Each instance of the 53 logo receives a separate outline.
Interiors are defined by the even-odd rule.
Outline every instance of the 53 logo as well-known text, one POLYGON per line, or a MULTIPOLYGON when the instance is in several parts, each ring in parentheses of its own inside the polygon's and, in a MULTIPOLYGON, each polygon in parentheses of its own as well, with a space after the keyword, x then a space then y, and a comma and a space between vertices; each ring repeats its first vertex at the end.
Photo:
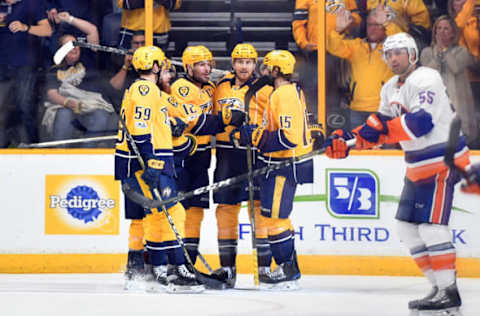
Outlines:
POLYGON ((378 178, 371 170, 341 169, 326 169, 327 193, 327 209, 332 216, 340 218, 379 218, 379 183, 378 178))

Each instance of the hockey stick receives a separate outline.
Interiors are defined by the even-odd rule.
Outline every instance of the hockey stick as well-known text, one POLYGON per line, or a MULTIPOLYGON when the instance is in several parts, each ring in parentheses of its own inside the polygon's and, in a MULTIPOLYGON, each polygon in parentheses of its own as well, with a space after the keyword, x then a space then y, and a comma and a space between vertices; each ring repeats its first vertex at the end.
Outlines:
MULTIPOLYGON (((163 201, 156 201, 148 198, 137 192, 126 183, 122 185, 122 190, 131 200, 145 208, 157 208, 166 204, 191 198, 205 193, 211 191, 215 192, 219 190, 239 183, 248 179, 250 173, 246 173, 241 175, 223 180, 185 193, 180 193, 175 197, 170 198, 163 201)), ((251 174, 252 177, 256 177, 271 171, 281 169, 296 163, 325 153, 326 148, 322 148, 304 155, 296 157, 257 169, 253 170, 251 174)), ((351 148, 355 146, 356 140, 355 138, 347 141, 347 146, 351 148)))
MULTIPOLYGON (((133 55, 133 53, 127 50, 106 46, 95 44, 90 43, 82 41, 69 41, 58 49, 54 55, 53 59, 55 64, 57 65, 61 64, 64 59, 69 52, 75 48, 76 46, 93 50, 123 55, 133 55)), ((228 71, 223 70, 215 68, 212 68, 212 72, 216 72, 220 75, 224 75, 228 73, 228 71)), ((182 62, 176 61, 170 59, 170 62, 174 65, 178 66, 183 67, 182 62)))
POLYGON ((107 136, 103 136, 86 138, 72 139, 45 142, 28 144, 22 143, 18 144, 18 148, 40 148, 53 147, 63 145, 81 143, 94 142, 108 140, 113 140, 117 139, 117 135, 111 135, 107 136))
MULTIPOLYGON (((213 270, 203 256, 199 252, 198 255, 199 258, 207 269, 211 275, 204 274, 197 270, 194 265, 189 255, 182 238, 179 233, 164 203, 159 206, 166 216, 170 226, 175 235, 176 239, 183 251, 185 256, 188 263, 192 268, 198 280, 204 284, 211 288, 220 289, 226 288, 226 284, 225 282, 211 276, 213 270)), ((119 121, 123 132, 126 136, 128 141, 134 152, 140 165, 143 170, 145 169, 145 163, 136 144, 133 138, 127 129, 125 121, 121 114, 119 116, 119 121)), ((161 196, 157 188, 155 188, 151 191, 153 191, 155 198, 158 202, 162 202, 161 196)))
POLYGON ((455 116, 450 125, 449 135, 447 143, 445 150, 444 158, 444 162, 449 168, 454 170, 460 173, 464 178, 468 180, 469 178, 468 174, 466 170, 456 165, 454 160, 454 156, 456 152, 459 143, 461 128, 461 121, 459 117, 455 116))
MULTIPOLYGON (((256 232, 255 214, 254 205, 254 178, 252 173, 253 169, 252 158, 252 145, 250 141, 246 146, 247 161, 248 173, 248 183, 249 201, 248 206, 250 221, 252 232, 252 259, 253 267, 254 285, 259 287, 259 278, 257 249, 256 232)), ((253 84, 246 93, 244 101, 245 103, 245 107, 246 119, 243 126, 250 124, 250 118, 249 114, 250 102, 253 96, 270 81, 268 76, 262 77, 253 84)))

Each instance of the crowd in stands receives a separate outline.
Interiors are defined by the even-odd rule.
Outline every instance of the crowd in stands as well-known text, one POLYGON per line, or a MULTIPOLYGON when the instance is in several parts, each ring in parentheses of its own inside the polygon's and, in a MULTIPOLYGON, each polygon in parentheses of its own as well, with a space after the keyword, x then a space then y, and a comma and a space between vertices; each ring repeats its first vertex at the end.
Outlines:
MULTIPOLYGON (((0 148, 15 147, 20 143, 27 143, 114 134, 117 127, 116 115, 125 89, 135 80, 136 74, 131 65, 131 56, 108 54, 77 47, 69 53, 60 65, 54 65, 52 57, 59 47, 71 40, 81 40, 89 43, 113 46, 132 51, 145 44, 144 27, 144 0, 0 0, 0 148)), ((472 148, 480 148, 478 116, 480 109, 480 34, 478 20, 479 0, 326 0, 326 50, 327 131, 339 128, 354 128, 378 107, 380 88, 393 75, 382 59, 382 43, 386 36, 403 31, 409 32, 416 40, 421 51, 419 58, 422 65, 437 69, 443 77, 453 106, 462 120, 462 127, 472 148)), ((317 72, 319 7, 322 1, 310 0, 291 0, 296 3, 292 15, 292 34, 297 45, 296 54, 299 61, 297 71, 307 96, 308 109, 315 117, 318 103, 317 72)), ((154 15, 154 44, 166 50, 168 46, 171 26, 169 12, 181 8, 182 0, 155 0, 154 15)), ((78 146, 113 147, 112 141, 77 145, 78 146)))

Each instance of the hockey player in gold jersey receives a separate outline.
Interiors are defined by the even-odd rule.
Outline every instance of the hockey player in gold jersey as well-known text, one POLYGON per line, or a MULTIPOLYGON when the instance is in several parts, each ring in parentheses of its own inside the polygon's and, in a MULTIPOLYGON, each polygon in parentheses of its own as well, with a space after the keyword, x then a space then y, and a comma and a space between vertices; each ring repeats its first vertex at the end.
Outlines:
MULTIPOLYGON (((259 159, 266 165, 273 164, 309 153, 312 149, 312 142, 310 130, 307 124, 305 97, 299 86, 291 81, 291 76, 294 70, 295 58, 288 50, 275 50, 268 53, 264 59, 264 63, 267 67, 274 89, 270 96, 268 104, 263 117, 265 124, 260 125, 245 125, 240 128, 239 138, 241 144, 252 143, 260 152, 259 159)), ((294 234, 293 227, 289 218, 293 207, 293 201, 297 184, 313 182, 313 163, 311 158, 279 170, 272 171, 260 177, 261 207, 261 215, 268 229, 268 238, 273 256, 278 266, 275 270, 260 276, 260 286, 266 288, 296 289, 300 274, 294 244, 294 234)))
MULTIPOLYGON (((188 125, 185 131, 196 136, 197 142, 197 150, 192 156, 186 157, 181 168, 177 168, 177 183, 180 191, 190 191, 209 184, 208 170, 211 160, 211 136, 223 131, 224 125, 220 117, 212 114, 212 97, 216 87, 209 79, 212 67, 213 57, 210 51, 205 46, 188 46, 183 53, 182 62, 186 73, 184 77, 177 79, 172 85, 172 93, 179 105, 178 109, 187 117, 188 125)), ((186 210, 185 238, 184 240, 191 259, 195 263, 198 252, 198 248, 200 237, 200 228, 203 217, 203 209, 209 207, 209 199, 208 194, 203 194, 182 202, 186 210)))
MULTIPOLYGON (((172 129, 168 111, 168 107, 171 101, 168 94, 161 92, 157 85, 161 72, 166 70, 166 57, 160 48, 153 46, 148 46, 137 49, 131 62, 141 77, 125 91, 120 113, 145 165, 144 171, 141 165, 129 139, 123 129, 119 129, 115 155, 115 178, 129 185, 149 198, 154 196, 153 191, 158 190, 163 198, 169 198, 176 195, 176 184, 174 178, 174 168, 172 146, 172 129)), ((144 235, 153 268, 154 276, 152 289, 165 289, 172 292, 201 292, 204 288, 196 279, 190 267, 186 266, 186 259, 172 229, 169 224, 165 215, 160 209, 145 210, 144 226, 146 231, 144 235), (167 272, 166 266, 167 257, 170 264, 167 272)), ((179 202, 167 204, 166 206, 180 234, 184 234, 185 210, 179 202)), ((128 200, 126 204, 127 219, 129 214, 135 214, 136 220, 140 219, 144 208, 128 200)), ((127 267, 127 279, 132 276, 128 270, 133 270, 133 280, 136 273, 143 269, 143 260, 142 265, 127 267)), ((139 248, 144 246, 140 240, 136 240, 135 245, 139 248)))
MULTIPOLYGON (((246 147, 236 148, 232 142, 230 135, 234 128, 243 125, 242 117, 237 111, 245 112, 245 94, 259 78, 254 74, 258 55, 252 44, 242 44, 235 45, 231 55, 232 59, 233 75, 229 74, 218 82, 214 97, 214 113, 221 113, 232 112, 231 126, 226 127, 224 132, 216 135, 216 167, 213 180, 216 182, 240 175, 248 172, 246 147)), ((236 262, 238 231, 238 217, 242 201, 249 201, 247 180, 239 186, 214 193, 214 202, 218 204, 216 211, 220 260, 221 268, 214 273, 226 275, 229 287, 234 287, 236 278, 236 262)), ((266 228, 260 216, 260 206, 258 184, 255 194, 255 220, 256 240, 259 269, 260 274, 270 269, 271 259, 271 253, 268 241, 266 228)), ((260 125, 263 118, 263 113, 270 94, 273 88, 268 85, 261 89, 253 96, 249 105, 249 112, 250 124, 260 125)), ((255 151, 251 160, 255 162, 255 151)))

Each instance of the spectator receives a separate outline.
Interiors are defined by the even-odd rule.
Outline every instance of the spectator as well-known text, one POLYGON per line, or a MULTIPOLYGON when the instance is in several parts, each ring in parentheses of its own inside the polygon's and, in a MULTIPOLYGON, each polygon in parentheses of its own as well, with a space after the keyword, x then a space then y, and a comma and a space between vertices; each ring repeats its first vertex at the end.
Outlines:
MULTIPOLYGON (((126 49, 129 49, 132 36, 135 31, 145 30, 145 19, 144 0, 131 0, 127 1, 123 0, 118 0, 117 4, 119 8, 123 8, 120 35, 119 46, 126 49)), ((154 45, 159 46, 165 53, 168 47, 169 33, 171 27, 169 15, 169 11, 179 9, 182 3, 182 0, 154 0, 154 8, 153 31, 154 45)))
MULTIPOLYGON (((131 63, 133 55, 127 55, 123 56, 117 55, 112 55, 111 60, 111 64, 115 71, 113 76, 110 80, 110 85, 113 89, 112 100, 115 107, 120 107, 124 91, 138 78, 138 74, 133 68, 131 63)), ((143 31, 137 31, 133 34, 130 46, 130 52, 134 53, 136 49, 140 47, 145 46, 145 36, 143 31)))
MULTIPOLYGON (((293 36, 299 48, 301 49, 303 56, 297 55, 297 63, 298 71, 301 75, 300 80, 305 92, 307 101, 307 111, 316 117, 318 110, 318 80, 317 63, 318 59, 317 48, 317 44, 319 40, 319 33, 320 27, 318 24, 319 18, 318 14, 319 10, 320 2, 312 0, 297 0, 296 3, 292 25, 293 36)), ((356 5, 354 0, 337 0, 335 1, 327 1, 326 6, 328 12, 334 12, 340 8, 346 8, 350 10, 356 9, 356 5)), ((360 24, 360 16, 354 12, 353 17, 356 22, 360 24)), ((332 23, 332 19, 327 16, 327 25, 332 23)), ((327 32, 331 27, 327 26, 327 32)), ((335 23, 333 18, 333 26, 335 23)))
MULTIPOLYGON (((104 16, 113 12, 113 5, 111 0, 84 0, 80 1, 76 0, 46 0, 47 4, 47 12, 49 20, 57 24, 58 24, 56 16, 61 12, 67 12, 71 15, 94 24, 101 35, 101 28, 104 16)), ((71 34, 77 37, 82 35, 79 30, 66 24, 59 25, 58 35, 60 36, 64 34, 71 34)))
POLYGON ((341 33, 348 28, 352 22, 352 18, 347 14, 345 10, 341 10, 337 15, 336 28, 327 37, 327 49, 330 54, 346 59, 350 62, 351 68, 350 92, 349 93, 351 97, 350 112, 351 129, 362 124, 370 114, 378 110, 380 98, 380 92, 382 85, 393 76, 392 72, 383 60, 382 53, 382 43, 387 35, 391 35, 400 31, 397 25, 388 21, 387 14, 382 5, 376 9, 372 10, 367 18, 367 38, 346 39, 341 33))
POLYGON ((462 129, 467 138, 470 146, 476 139, 478 132, 476 116, 471 114, 475 112, 472 92, 468 78, 468 67, 475 64, 475 59, 466 48, 458 45, 458 30, 454 20, 448 16, 445 15, 438 18, 433 27, 432 42, 431 46, 424 49, 421 54, 421 64, 439 71, 446 86, 448 94, 453 105, 462 122, 462 129))
MULTIPOLYGON (((448 7, 450 16, 454 18, 459 30, 459 45, 465 47, 476 59, 480 59, 480 38, 479 23, 477 15, 475 13, 475 0, 449 0, 448 7)), ((470 70, 469 77, 477 112, 480 110, 480 75, 475 68, 471 67, 470 70)))
POLYGON ((13 121, 10 115, 14 114, 14 119, 20 123, 19 140, 24 143, 31 143, 38 141, 37 122, 37 109, 35 97, 35 91, 37 83, 38 72, 37 68, 39 59, 38 52, 40 45, 40 38, 50 36, 52 32, 43 7, 40 1, 34 0, 25 0, 21 1, 11 0, 5 0, 0 20, 0 68, 3 78, 0 82, 0 117, 0 147, 6 147, 13 139, 7 139, 6 133, 7 121, 13 121), (15 106, 13 114, 6 108, 9 103, 6 99, 7 95, 12 97, 12 102, 15 106))
POLYGON ((415 39, 418 45, 422 47, 429 45, 430 41, 430 35, 431 23, 429 11, 422 0, 398 0, 394 1, 378 0, 368 0, 366 9, 371 10, 375 8, 379 5, 384 5, 388 13, 388 19, 392 22, 396 23, 401 29, 402 31, 410 33, 415 39))
MULTIPOLYGON (((93 52, 89 50, 81 51, 80 47, 75 47, 66 57, 61 65, 52 69, 47 76, 47 94, 46 111, 42 123, 54 140, 69 139, 74 137, 75 128, 83 131, 85 137, 89 137, 105 135, 109 129, 112 129, 115 123, 111 116, 114 111, 113 106, 102 97, 102 86, 99 73, 95 65, 93 52)), ((61 46, 68 42, 77 40, 74 36, 68 34, 61 36, 59 44, 61 46)), ((84 147, 94 147, 96 143, 88 143, 84 147)), ((94 27, 96 27, 82 19, 82 23, 87 23, 94 27)))

